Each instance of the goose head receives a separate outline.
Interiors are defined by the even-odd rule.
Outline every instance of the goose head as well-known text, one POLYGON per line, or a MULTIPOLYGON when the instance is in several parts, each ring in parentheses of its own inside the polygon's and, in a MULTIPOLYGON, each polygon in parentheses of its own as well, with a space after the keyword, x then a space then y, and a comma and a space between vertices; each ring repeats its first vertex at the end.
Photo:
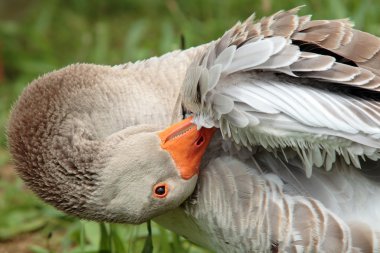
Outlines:
POLYGON ((164 213, 177 207, 182 203, 192 194, 197 181, 200 162, 214 132, 214 129, 201 128, 199 131, 191 121, 190 117, 162 131, 155 131, 148 127, 131 127, 125 131, 128 136, 128 142, 113 147, 113 156, 104 170, 100 179, 101 185, 95 192, 106 206, 106 211, 114 221, 132 223, 140 223, 164 213))
MULTIPOLYGON (((167 117, 167 108, 173 108, 177 98, 172 99, 166 95, 171 91, 165 88, 162 93, 157 89, 151 89, 152 82, 145 82, 146 75, 133 76, 132 70, 84 64, 76 64, 48 74, 32 82, 24 91, 16 103, 11 114, 8 129, 8 142, 18 173, 30 189, 46 202, 69 214, 91 220, 137 224, 153 218, 179 206, 193 191, 196 184, 199 164, 214 131, 213 129, 198 129, 189 118, 167 128, 171 123, 167 121, 159 122, 155 120, 167 117)), ((158 60, 154 59, 140 64, 151 68, 158 60)), ((164 79, 160 79, 161 86, 172 84, 164 79)))

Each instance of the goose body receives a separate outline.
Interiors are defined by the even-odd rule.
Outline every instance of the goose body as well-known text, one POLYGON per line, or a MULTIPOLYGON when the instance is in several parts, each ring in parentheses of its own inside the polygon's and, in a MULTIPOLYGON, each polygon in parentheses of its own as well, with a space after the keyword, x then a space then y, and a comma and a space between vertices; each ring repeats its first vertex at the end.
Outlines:
POLYGON ((379 158, 380 118, 379 114, 380 58, 380 38, 355 30, 347 20, 324 20, 310 21, 310 16, 297 16, 297 9, 279 12, 256 23, 251 18, 235 26, 214 42, 140 62, 112 67, 80 64, 70 66, 37 79, 24 92, 13 110, 8 131, 10 148, 21 176, 40 197, 60 209, 83 218, 118 222, 139 223, 152 218, 159 223, 197 243, 220 252, 380 252, 380 178, 379 158), (156 186, 162 184, 173 190, 162 198, 154 198, 156 186), (195 117, 163 130, 182 119, 181 105, 195 117), (220 129, 214 136, 203 158, 198 176, 199 160, 216 129, 220 129), (193 146, 198 143, 202 144, 200 149, 193 146))

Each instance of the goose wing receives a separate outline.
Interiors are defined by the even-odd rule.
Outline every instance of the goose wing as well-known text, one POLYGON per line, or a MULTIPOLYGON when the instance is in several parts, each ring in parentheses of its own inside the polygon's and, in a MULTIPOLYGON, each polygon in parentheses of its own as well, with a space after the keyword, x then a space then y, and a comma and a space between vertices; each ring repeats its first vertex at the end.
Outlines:
POLYGON ((238 23, 218 40, 210 44, 209 48, 197 58, 188 70, 183 88, 184 106, 195 114, 194 120, 199 126, 220 128, 224 137, 248 148, 259 145, 273 152, 290 148, 296 151, 301 158, 309 176, 313 166, 331 169, 337 155, 342 157, 346 163, 360 168, 362 159, 380 159, 380 38, 354 29, 348 20, 319 20, 311 21, 311 16, 297 16, 299 7, 288 11, 281 11, 254 24, 252 16, 242 23, 238 23))

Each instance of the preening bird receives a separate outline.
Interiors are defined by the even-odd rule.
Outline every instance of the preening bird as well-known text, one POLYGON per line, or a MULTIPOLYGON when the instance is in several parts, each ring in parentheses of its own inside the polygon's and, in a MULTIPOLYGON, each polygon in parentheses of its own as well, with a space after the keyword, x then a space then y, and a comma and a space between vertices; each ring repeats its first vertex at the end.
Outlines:
POLYGON ((172 52, 160 57, 113 67, 82 64, 72 65, 39 78, 27 87, 13 109, 8 129, 9 145, 19 173, 29 187, 47 202, 68 213, 87 219, 116 222, 139 223, 151 219, 199 244, 220 252, 380 252, 380 92, 380 38, 354 29, 348 20, 311 20, 311 16, 298 16, 296 9, 280 12, 255 22, 253 16, 231 28, 218 40, 190 49, 172 52), (182 106, 192 116, 182 121, 182 106))

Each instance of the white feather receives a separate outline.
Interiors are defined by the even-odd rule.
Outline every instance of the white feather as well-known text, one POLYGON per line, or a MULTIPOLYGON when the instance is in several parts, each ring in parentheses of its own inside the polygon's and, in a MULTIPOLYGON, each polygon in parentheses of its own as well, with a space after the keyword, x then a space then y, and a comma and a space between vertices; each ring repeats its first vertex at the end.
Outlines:
POLYGON ((213 109, 220 114, 226 114, 232 111, 234 107, 234 103, 231 99, 224 95, 220 94, 216 93, 218 94, 214 94, 213 99, 213 109))
POLYGON ((273 44, 270 40, 266 39, 267 40, 261 40, 251 43, 246 44, 237 49, 233 58, 230 66, 224 71, 228 74, 246 69, 248 69, 263 63, 267 61, 274 51, 273 44))
POLYGON ((226 49, 221 52, 221 53, 216 59, 214 64, 216 65, 220 64, 222 67, 222 69, 223 71, 230 66, 231 63, 236 51, 236 47, 237 46, 233 45, 226 48, 226 49))
POLYGON ((298 59, 300 55, 300 51, 298 47, 292 45, 288 45, 285 49, 269 58, 266 62, 263 63, 252 68, 253 69, 273 69, 285 67, 290 65, 296 62, 298 59))
MULTIPOLYGON (((307 175, 311 176, 313 166, 324 166, 328 171, 336 161, 336 156, 342 156, 346 163, 361 167, 359 156, 380 159, 380 103, 368 102, 363 99, 333 92, 297 82, 297 76, 317 79, 324 82, 340 82, 342 86, 346 83, 359 85, 374 78, 373 74, 366 70, 336 62, 334 57, 305 52, 301 52, 299 47, 286 38, 276 36, 267 38, 259 37, 232 45, 223 42, 212 45, 200 64, 201 71, 199 93, 201 100, 201 106, 195 106, 196 114, 194 119, 199 125, 219 127, 224 137, 231 138, 237 143, 250 148, 254 145, 260 145, 272 151, 289 147, 295 150, 303 162, 307 175), (276 71, 294 77, 293 79, 275 75, 276 71), (218 48, 219 55, 216 55, 215 48, 218 48), (321 153, 320 149, 327 151, 321 153)), ((187 81, 187 85, 193 85, 187 81)), ((184 94, 187 96, 195 94, 184 94)))

